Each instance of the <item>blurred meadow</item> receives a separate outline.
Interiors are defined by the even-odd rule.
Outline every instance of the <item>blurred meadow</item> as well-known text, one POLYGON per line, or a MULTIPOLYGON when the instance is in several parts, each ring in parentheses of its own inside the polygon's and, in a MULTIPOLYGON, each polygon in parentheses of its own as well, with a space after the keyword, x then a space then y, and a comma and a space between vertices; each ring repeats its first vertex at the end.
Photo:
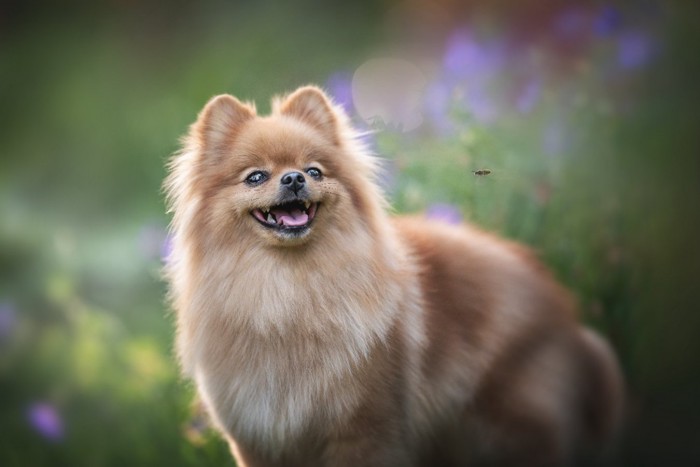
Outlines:
POLYGON ((168 254, 166 213, 160 188, 167 159, 178 147, 178 140, 209 97, 226 92, 257 103, 259 111, 268 112, 270 96, 311 82, 323 86, 347 111, 385 167, 382 182, 396 212, 425 212, 433 222, 469 221, 531 245, 580 300, 582 319, 608 337, 623 364, 629 392, 627 422, 611 466, 700 465, 700 9, 696 1, 663 1, 447 0, 324 2, 315 0, 214 2, 109 1, 61 3, 13 0, 0 6, 0 466, 234 465, 224 443, 213 434, 192 402, 193 388, 179 378, 172 350, 173 325, 159 271, 168 254))

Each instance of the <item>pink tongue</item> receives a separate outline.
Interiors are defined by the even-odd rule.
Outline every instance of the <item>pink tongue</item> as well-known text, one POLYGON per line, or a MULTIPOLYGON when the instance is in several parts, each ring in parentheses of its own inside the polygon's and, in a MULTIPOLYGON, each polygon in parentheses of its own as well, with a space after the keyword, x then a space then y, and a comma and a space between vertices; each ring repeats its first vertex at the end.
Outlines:
POLYGON ((271 211, 275 216, 277 220, 278 224, 288 226, 298 226, 305 225, 308 221, 308 215, 302 211, 298 209, 293 209, 289 211, 279 209, 271 211))

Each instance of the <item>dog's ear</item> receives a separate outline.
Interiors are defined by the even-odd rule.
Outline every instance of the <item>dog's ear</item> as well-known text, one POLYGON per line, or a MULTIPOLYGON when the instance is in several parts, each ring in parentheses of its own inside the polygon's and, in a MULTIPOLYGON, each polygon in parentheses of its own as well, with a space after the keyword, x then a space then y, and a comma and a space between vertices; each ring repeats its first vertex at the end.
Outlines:
POLYGON ((276 102, 279 113, 296 118, 315 128, 335 145, 338 145, 340 140, 339 133, 339 126, 338 117, 329 99, 322 90, 314 86, 305 86, 298 89, 281 102, 276 102))
POLYGON ((245 122, 253 118, 256 114, 253 106, 243 103, 231 95, 223 94, 214 97, 209 101, 199 115, 193 129, 196 134, 201 145, 205 151, 213 151, 221 149, 230 143, 245 122))

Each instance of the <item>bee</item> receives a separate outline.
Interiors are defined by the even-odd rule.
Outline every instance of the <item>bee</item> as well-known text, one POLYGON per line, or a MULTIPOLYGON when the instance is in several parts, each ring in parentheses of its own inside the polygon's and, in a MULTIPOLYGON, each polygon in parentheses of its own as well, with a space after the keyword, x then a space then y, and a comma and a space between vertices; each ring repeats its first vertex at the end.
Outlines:
POLYGON ((474 175, 479 176, 485 176, 491 174, 492 171, 489 169, 480 169, 472 171, 474 175))

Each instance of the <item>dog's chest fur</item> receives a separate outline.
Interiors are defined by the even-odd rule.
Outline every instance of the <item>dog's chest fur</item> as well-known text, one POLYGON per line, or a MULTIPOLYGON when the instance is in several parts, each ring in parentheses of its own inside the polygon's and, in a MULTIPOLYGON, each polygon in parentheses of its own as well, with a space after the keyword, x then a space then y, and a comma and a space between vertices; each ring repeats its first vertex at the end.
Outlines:
POLYGON ((285 446, 312 430, 328 430, 330 421, 341 420, 357 407, 366 390, 352 375, 366 363, 369 352, 383 341, 395 316, 401 292, 396 284, 386 280, 366 258, 346 257, 336 251, 337 272, 331 276, 319 273, 326 269, 301 266, 288 257, 285 261, 258 261, 250 255, 244 255, 233 261, 208 264, 198 296, 199 312, 191 316, 194 332, 189 339, 189 345, 195 348, 194 375, 205 402, 216 415, 217 422, 236 439, 252 445, 285 446))

